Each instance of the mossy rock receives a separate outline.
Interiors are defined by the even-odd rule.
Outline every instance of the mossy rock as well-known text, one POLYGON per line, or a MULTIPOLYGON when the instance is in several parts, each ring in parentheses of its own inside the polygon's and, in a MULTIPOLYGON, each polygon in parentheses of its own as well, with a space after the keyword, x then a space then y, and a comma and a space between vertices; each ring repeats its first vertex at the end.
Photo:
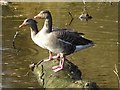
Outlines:
POLYGON ((43 60, 41 61, 36 64, 32 64, 32 70, 35 75, 36 76, 39 83, 41 87, 46 88, 80 88, 84 90, 84 89, 87 90, 99 90, 98 85, 97 87, 96 83, 88 81, 89 80, 82 80, 81 75, 82 77, 82 74, 80 70, 79 71, 78 67, 69 61, 67 60, 65 60, 64 66, 64 70, 62 70, 58 72, 54 72, 51 68, 54 66, 59 64, 59 60, 54 60, 47 62, 43 62, 43 60))

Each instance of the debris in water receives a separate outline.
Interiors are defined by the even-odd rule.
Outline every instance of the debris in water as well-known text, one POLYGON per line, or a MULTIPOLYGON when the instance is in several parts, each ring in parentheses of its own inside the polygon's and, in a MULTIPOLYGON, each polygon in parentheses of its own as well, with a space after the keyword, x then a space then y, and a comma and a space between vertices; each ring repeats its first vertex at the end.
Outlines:
POLYGON ((79 17, 82 22, 84 20, 89 21, 87 20, 92 19, 92 15, 91 17, 88 13, 82 13, 79 17))
POLYGON ((13 39, 13 48, 16 49, 15 42, 15 40, 17 36, 20 31, 16 31, 16 32, 13 39))
POLYGON ((4 0, 0 0, 0 5, 6 5, 4 6, 8 5, 8 1, 4 0))
POLYGON ((27 77, 25 76, 29 76, 30 72, 33 71, 36 64, 34 63, 33 63, 29 65, 29 70, 27 72, 24 76, 27 77))
POLYGON ((71 24, 74 19, 71 13, 72 12, 68 12, 69 16, 70 14, 71 19, 69 23, 69 24, 66 23, 65 25, 67 26, 67 25, 71 25, 71 24))
POLYGON ((115 63, 115 67, 113 71, 117 77, 118 83, 118 88, 120 88, 120 77, 118 73, 118 68, 116 64, 115 63))
MULTIPOLYGON (((88 14, 87 7, 85 5, 83 9, 82 13, 79 17, 79 18, 82 22, 84 20, 85 21, 89 21, 87 20, 92 19, 92 16, 88 14)), ((86 4, 84 0, 83 1, 84 5, 86 4)))

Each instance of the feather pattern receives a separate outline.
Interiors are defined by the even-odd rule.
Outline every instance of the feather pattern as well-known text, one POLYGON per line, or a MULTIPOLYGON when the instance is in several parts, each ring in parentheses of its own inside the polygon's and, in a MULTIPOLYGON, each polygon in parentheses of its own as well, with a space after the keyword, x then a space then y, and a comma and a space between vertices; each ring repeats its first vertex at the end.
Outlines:
POLYGON ((53 60, 52 56, 52 52, 55 53, 59 54, 60 59, 60 63, 59 65, 52 68, 54 72, 57 72, 63 69, 64 69, 64 64, 65 56, 80 50, 90 47, 94 45, 92 41, 87 39, 82 36, 83 35, 85 34, 81 33, 78 33, 70 29, 60 29, 56 28, 52 29, 52 17, 49 11, 47 10, 43 10, 45 11, 42 11, 36 16, 33 18, 38 18, 38 17, 42 19, 45 19, 45 22, 43 27, 38 33, 38 29, 36 24, 37 22, 35 20, 31 19, 27 19, 18 27, 22 27, 28 25, 26 26, 30 26, 31 30, 31 37, 34 42, 35 43, 39 46, 45 49, 48 49, 50 53, 49 54, 49 59, 45 61, 50 61, 52 58, 53 60))
POLYGON ((71 30, 65 29, 53 29, 52 32, 51 31, 48 35, 48 39, 47 40, 49 41, 46 41, 46 48, 52 52, 59 53, 63 53, 64 55, 68 55, 74 52, 74 51, 78 51, 85 48, 89 47, 93 45, 93 42, 90 40, 86 39, 81 36, 82 35, 78 33, 71 30))

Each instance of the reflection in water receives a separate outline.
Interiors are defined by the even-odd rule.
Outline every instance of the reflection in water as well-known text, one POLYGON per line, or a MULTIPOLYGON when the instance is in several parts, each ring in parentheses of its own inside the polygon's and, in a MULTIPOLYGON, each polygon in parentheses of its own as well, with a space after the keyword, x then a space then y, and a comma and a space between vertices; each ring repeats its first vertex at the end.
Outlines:
MULTIPOLYGON (((92 48, 87 49, 69 56, 68 59, 78 66, 80 69, 83 75, 82 76, 83 79, 90 80, 95 82, 101 87, 110 87, 112 88, 117 87, 117 80, 115 75, 113 72, 114 67, 115 63, 117 63, 118 58, 117 47, 118 49, 117 43, 118 39, 117 32, 118 32, 117 25, 118 24, 117 19, 118 16, 117 11, 118 7, 116 2, 111 5, 108 3, 87 3, 87 7, 90 13, 94 18, 90 20, 87 22, 83 22, 79 20, 79 15, 80 15, 82 11, 83 3, 46 3, 42 2, 40 3, 12 3, 8 6, 3 6, 2 15, 3 15, 2 20, 3 25, 2 26, 2 41, 2 49, 1 47, 2 55, 2 62, 3 70, 2 74, 3 78, 3 87, 18 88, 25 88, 23 87, 32 88, 38 88, 39 86, 36 80, 36 79, 32 73, 31 72, 29 76, 24 76, 29 70, 29 65, 33 62, 37 62, 42 59, 48 57, 47 55, 48 51, 40 48, 32 42, 31 38, 30 37, 30 32, 29 28, 25 28, 20 32, 15 40, 16 46, 16 48, 20 48, 20 51, 18 52, 17 53, 15 49, 13 49, 12 42, 15 32, 20 29, 18 27, 23 21, 26 18, 32 17, 38 13, 42 10, 47 9, 51 11, 53 16, 53 25, 54 27, 65 28, 65 27, 73 29, 76 31, 84 33, 86 37, 92 40, 96 43, 96 46, 92 48), (70 25, 64 26, 67 24, 66 23, 70 22, 71 18, 72 17, 68 16, 68 12, 71 12, 74 19, 70 25)), ((38 28, 41 28, 43 24, 43 20, 38 20, 38 28)))

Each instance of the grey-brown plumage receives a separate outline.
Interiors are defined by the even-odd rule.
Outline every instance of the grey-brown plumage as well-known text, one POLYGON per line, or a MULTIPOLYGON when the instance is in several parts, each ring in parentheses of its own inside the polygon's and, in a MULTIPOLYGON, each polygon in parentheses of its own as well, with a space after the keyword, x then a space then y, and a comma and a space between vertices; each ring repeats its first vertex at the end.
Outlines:
POLYGON ((45 19, 44 25, 42 29, 38 32, 38 27, 37 29, 36 21, 32 19, 28 19, 24 20, 23 24, 20 25, 20 27, 25 26, 30 26, 31 28, 31 37, 34 42, 35 43, 39 46, 45 49, 48 49, 50 53, 49 55, 49 59, 47 60, 43 60, 45 61, 49 61, 55 58, 57 58, 57 60, 60 56, 60 64, 57 66, 52 67, 53 71, 56 72, 61 70, 64 69, 64 64, 65 56, 80 50, 90 47, 94 45, 92 41, 84 38, 84 37, 81 36, 82 33, 78 33, 74 31, 67 29, 61 29, 55 28, 57 29, 52 29, 52 17, 50 12, 46 10, 45 11, 41 11, 38 15, 33 18, 36 18, 45 19), (57 56, 56 57, 52 56, 52 52, 55 53, 57 53, 57 56))
POLYGON ((91 44, 92 46, 93 42, 92 41, 84 38, 78 33, 71 30, 65 29, 60 30, 62 29, 56 29, 58 30, 53 29, 53 31, 51 33, 56 37, 57 37, 58 40, 61 40, 61 44, 60 42, 62 49, 63 47, 63 51, 60 51, 66 55, 68 55, 72 53, 76 50, 76 46, 82 45, 84 47, 86 45, 91 44), (68 44, 65 44, 66 43, 68 44))

